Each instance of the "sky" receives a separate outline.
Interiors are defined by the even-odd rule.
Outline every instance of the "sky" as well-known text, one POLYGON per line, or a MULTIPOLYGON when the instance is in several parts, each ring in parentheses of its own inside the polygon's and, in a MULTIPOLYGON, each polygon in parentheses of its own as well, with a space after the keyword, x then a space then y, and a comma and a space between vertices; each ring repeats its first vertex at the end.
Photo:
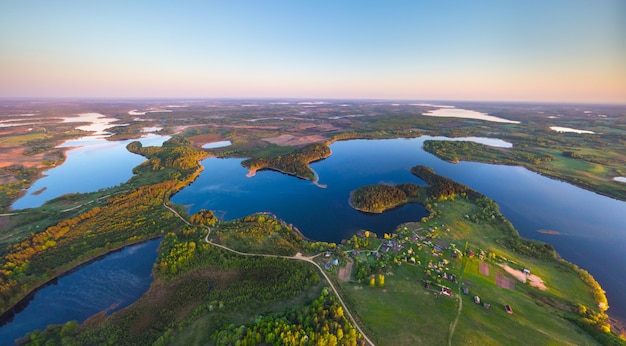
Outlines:
POLYGON ((447 100, 626 103, 626 0, 535 0, 513 1, 490 0, 330 1, 264 1, 47 1, 23 0, 19 1, 0 1, 0 97, 205 98, 301 98, 447 100))

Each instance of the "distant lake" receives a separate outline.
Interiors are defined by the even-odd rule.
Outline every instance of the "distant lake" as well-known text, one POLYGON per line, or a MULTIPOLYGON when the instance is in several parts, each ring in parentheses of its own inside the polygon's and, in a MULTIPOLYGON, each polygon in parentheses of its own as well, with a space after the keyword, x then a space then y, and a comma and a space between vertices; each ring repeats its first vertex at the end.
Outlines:
POLYGON ((216 141, 218 142, 213 142, 204 144, 202 147, 202 148, 207 149, 218 148, 222 147, 229 146, 232 144, 231 141, 216 141))
MULTIPOLYGON (((563 257, 592 273, 607 292, 611 315, 626 320, 626 261, 623 255, 626 251, 626 238, 623 226, 626 222, 626 203, 596 194, 534 173, 520 167, 464 162, 454 164, 443 161, 421 149, 425 139, 446 139, 442 137, 423 137, 412 139, 370 140, 352 140, 331 144, 332 156, 311 165, 326 188, 321 188, 308 181, 271 171, 260 171, 252 178, 246 178, 247 170, 241 166, 241 159, 210 158, 202 161, 204 169, 196 181, 171 198, 173 202, 184 205, 193 213, 200 209, 212 209, 223 219, 230 220, 265 210, 296 226, 309 239, 337 242, 350 237, 360 229, 370 230, 381 236, 394 230, 399 223, 420 220, 427 213, 421 205, 408 204, 381 214, 361 213, 349 207, 348 200, 351 191, 363 185, 383 183, 423 182, 410 173, 410 168, 416 165, 430 166, 438 173, 470 186, 498 202, 504 215, 514 224, 522 236, 551 243, 563 257), (553 230, 561 235, 539 234, 537 230, 553 230)), ((151 271, 159 241, 155 240, 111 254, 60 279, 57 284, 48 286, 37 292, 33 301, 10 323, 0 328, 0 341, 11 340, 37 328, 41 329, 52 323, 64 323, 70 320, 81 320, 113 306, 117 309, 133 302, 143 294, 151 282, 151 271)), ((501 140, 470 137, 466 140, 504 147, 510 144, 501 140)), ((72 176, 83 175, 88 165, 78 165, 72 176)), ((163 140, 155 138, 153 145, 160 145, 163 140)), ((95 150, 106 158, 106 150, 95 150)), ((125 142, 112 142, 119 144, 125 151, 125 142)))
POLYGON ((173 196, 172 202, 187 206, 191 214, 201 209, 211 209, 227 220, 262 211, 270 212, 299 228, 305 236, 315 240, 338 242, 349 237, 360 229, 372 230, 382 237, 382 232, 391 232, 402 222, 420 220, 426 213, 422 206, 411 204, 377 215, 359 213, 348 206, 349 192, 361 186, 379 183, 421 182, 408 171, 415 165, 431 166, 437 173, 472 187, 496 201, 504 214, 524 237, 544 241, 554 245, 560 255, 592 273, 606 291, 609 302, 611 315, 626 319, 626 264, 626 260, 623 255, 626 251, 626 203, 587 191, 566 183, 544 177, 521 167, 465 162, 454 164, 443 161, 422 150, 423 140, 445 138, 426 136, 412 139, 372 140, 352 140, 331 144, 332 156, 311 166, 319 174, 319 183, 328 186, 324 190, 309 182, 271 171, 261 171, 251 178, 245 178, 247 171, 240 164, 242 160, 210 158, 201 162, 205 169, 195 182, 173 196), (538 233, 541 228, 558 231, 560 236, 538 233))
POLYGON ((146 160, 143 156, 131 153, 126 149, 126 145, 133 141, 138 140, 145 146, 159 146, 170 137, 149 134, 139 139, 119 141, 109 141, 99 136, 89 136, 74 140, 67 141, 59 148, 74 148, 67 151, 65 161, 60 165, 45 172, 43 177, 35 181, 22 197, 15 201, 12 205, 12 209, 34 208, 43 205, 45 202, 68 193, 83 193, 96 191, 102 188, 113 187, 129 180, 133 176, 132 169, 146 160))
POLYGON ((81 267, 60 278, 54 283, 44 287, 33 294, 32 299, 24 309, 8 321, 0 321, 0 345, 13 344, 13 341, 36 329, 43 330, 50 324, 63 324, 74 319, 81 323, 94 314, 107 310, 111 312, 119 310, 131 304, 147 291, 152 281, 151 272, 157 256, 156 250, 162 239, 157 239, 123 248, 91 263, 81 267))

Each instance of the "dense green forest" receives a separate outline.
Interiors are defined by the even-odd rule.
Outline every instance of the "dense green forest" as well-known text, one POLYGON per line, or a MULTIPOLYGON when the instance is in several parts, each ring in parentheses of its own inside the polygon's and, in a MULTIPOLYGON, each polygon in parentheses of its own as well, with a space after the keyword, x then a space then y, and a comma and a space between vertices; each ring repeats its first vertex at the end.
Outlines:
POLYGON ((75 217, 63 220, 38 233, 32 233, 21 241, 8 247, 0 259, 0 311, 4 312, 40 285, 74 267, 95 257, 127 244, 162 235, 167 232, 181 227, 182 221, 174 216, 163 204, 171 194, 187 184, 198 172, 197 160, 207 154, 191 148, 185 140, 172 138, 161 147, 142 148, 139 142, 129 144, 130 148, 149 157, 147 161, 136 169, 137 174, 126 184, 119 188, 119 192, 106 198, 100 206, 95 206, 75 217), (161 173, 170 178, 158 183, 150 183, 148 178, 153 171, 161 173))
POLYGON ((280 345, 326 345, 330 346, 337 345, 365 345, 364 341, 360 340, 361 336, 354 326, 345 318, 343 309, 334 296, 330 295, 327 289, 324 289, 321 296, 308 307, 296 309, 281 314, 266 316, 260 316, 252 322, 245 325, 239 326, 232 324, 220 331, 215 333, 213 337, 218 345, 259 345, 263 344, 280 345))
POLYGON ((300 251, 303 240, 301 236, 293 230, 292 226, 287 225, 284 221, 277 219, 274 215, 260 214, 255 214, 236 220, 228 222, 223 222, 212 228, 210 239, 215 242, 229 247, 242 252, 274 254, 283 255, 293 255, 300 251))
MULTIPOLYGON (((308 264, 287 259, 243 256, 237 255, 204 242, 205 228, 186 225, 180 233, 168 233, 163 239, 155 266, 155 280, 148 292, 130 307, 108 317, 96 316, 81 326, 73 322, 32 333, 23 340, 27 344, 40 345, 45 343, 75 345, 100 344, 113 345, 168 344, 174 341, 181 335, 192 333, 194 337, 200 337, 203 344, 222 344, 215 341, 218 331, 229 330, 234 323, 238 324, 255 317, 259 309, 273 310, 272 305, 295 297, 317 285, 320 279, 315 268, 308 264)), ((337 306, 330 301, 324 306, 337 314, 337 306)), ((347 336, 352 335, 347 324, 340 318, 341 324, 347 336)), ((319 320, 320 326, 336 326, 329 321, 319 320)))
POLYGON ((443 199, 456 197, 458 195, 467 195, 471 200, 475 200, 477 198, 482 197, 482 194, 462 184, 456 182, 448 178, 436 174, 431 168, 424 166, 416 166, 411 169, 411 173, 423 180, 428 184, 427 191, 428 196, 443 199))
POLYGON ((388 209, 396 207, 407 202, 409 197, 414 198, 419 194, 419 186, 415 184, 405 183, 397 186, 385 185, 387 184, 370 185, 361 187, 351 193, 350 198, 351 205, 358 210, 371 213, 380 213, 388 209))
POLYGON ((288 154, 270 157, 262 157, 250 159, 243 161, 242 165, 253 171, 265 169, 271 169, 312 181, 315 180, 315 175, 309 166, 309 164, 327 157, 331 154, 330 148, 324 143, 315 143, 296 150, 288 154))
POLYGON ((516 164, 525 163, 535 165, 555 160, 555 157, 551 155, 538 153, 534 151, 514 148, 512 149, 498 148, 482 144, 469 141, 446 141, 426 140, 423 145, 424 150, 433 154, 447 161, 457 162, 460 160, 475 160, 491 162, 496 162, 504 164, 516 164))

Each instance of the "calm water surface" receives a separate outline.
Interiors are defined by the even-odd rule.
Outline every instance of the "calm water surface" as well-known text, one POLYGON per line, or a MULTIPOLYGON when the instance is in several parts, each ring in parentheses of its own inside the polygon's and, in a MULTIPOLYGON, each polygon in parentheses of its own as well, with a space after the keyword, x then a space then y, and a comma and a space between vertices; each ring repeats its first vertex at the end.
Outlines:
POLYGON ((0 345, 12 344, 14 340, 36 329, 43 330, 50 324, 62 324, 68 321, 76 320, 82 323, 89 317, 99 312, 106 310, 110 312, 124 308, 138 299, 150 286, 152 279, 151 274, 152 268, 157 256, 157 248, 162 239, 155 239, 136 245, 126 247, 119 251, 110 254, 96 261, 79 268, 65 276, 61 277, 55 284, 51 284, 37 291, 24 309, 15 315, 11 321, 0 321, 5 324, 0 327, 0 345))
POLYGON ((251 178, 245 178, 246 171, 240 164, 241 160, 209 158, 202 162, 205 169, 195 182, 173 197, 171 201, 188 206, 191 213, 202 209, 222 210, 223 219, 233 219, 259 211, 269 211, 300 229, 304 235, 312 239, 337 242, 349 237, 358 229, 368 229, 380 234, 393 231, 396 225, 403 222, 420 220, 426 213, 420 205, 407 205, 379 215, 370 215, 358 212, 348 206, 349 192, 361 186, 383 182, 392 183, 421 182, 408 171, 415 165, 431 166, 436 172, 474 188, 496 201, 504 214, 515 226, 522 236, 551 243, 564 258, 591 272, 607 292, 611 314, 626 320, 626 257, 626 203, 590 192, 562 182, 547 178, 519 167, 466 162, 454 164, 443 161, 421 149, 423 142, 432 136, 412 139, 374 140, 356 140, 334 143, 331 147, 333 156, 312 165, 325 189, 317 187, 309 182, 270 171, 263 171, 251 178), (557 230, 561 235, 556 236, 537 233, 541 229, 557 230))
MULTIPOLYGON (((409 172, 414 165, 429 165, 438 173, 468 185, 497 201, 502 210, 524 237, 542 240, 553 244, 563 257, 590 271, 607 291, 611 315, 626 319, 626 269, 626 237, 624 233, 626 221, 626 204, 531 172, 523 168, 464 162, 453 164, 442 161, 421 149, 423 141, 432 137, 412 139, 374 140, 355 140, 335 143, 331 147, 333 156, 312 165, 325 189, 306 181, 271 171, 262 171, 248 179, 239 159, 224 159, 210 158, 203 161, 205 169, 194 183, 184 189, 172 198, 173 202, 186 205, 192 213, 200 209, 216 210, 218 216, 228 220, 263 211, 269 211, 300 229, 304 235, 312 239, 337 242, 350 237, 359 229, 367 229, 380 234, 393 231, 399 223, 419 220, 427 214, 422 206, 409 204, 378 215, 362 213, 349 207, 348 200, 351 191, 363 185, 382 183, 422 182, 409 172), (557 230, 562 235, 554 236, 537 233, 539 229, 557 230)), ((37 328, 42 329, 49 324, 77 320, 82 321, 95 313, 114 307, 118 309, 131 303, 146 291, 151 281, 151 271, 159 241, 155 240, 111 254, 60 279, 56 285, 47 286, 36 293, 33 301, 8 324, 0 328, 0 345, 5 340, 12 340, 37 328)), ((84 150, 95 149, 101 159, 108 156, 105 149, 88 146, 84 150)), ((73 178, 86 173, 84 164, 76 166, 73 178)), ((486 144, 507 146, 507 142, 490 140, 486 144)), ((118 152, 110 157, 119 162, 122 153, 118 152)), ((163 143, 160 138, 153 146, 163 143)), ((137 165, 145 159, 138 157, 137 165)))
MULTIPOLYGON (((109 141, 101 137, 91 136, 65 142, 60 148, 73 148, 66 153, 66 161, 61 165, 44 172, 45 176, 38 180, 27 190, 26 194, 12 204, 12 209, 35 208, 54 198, 70 193, 81 193, 97 191, 98 189, 112 187, 124 182, 133 177, 132 169, 146 160, 144 157, 130 152, 126 149, 126 145, 135 140, 109 141)), ((170 137, 151 134, 138 139, 145 146, 159 146, 170 137)))

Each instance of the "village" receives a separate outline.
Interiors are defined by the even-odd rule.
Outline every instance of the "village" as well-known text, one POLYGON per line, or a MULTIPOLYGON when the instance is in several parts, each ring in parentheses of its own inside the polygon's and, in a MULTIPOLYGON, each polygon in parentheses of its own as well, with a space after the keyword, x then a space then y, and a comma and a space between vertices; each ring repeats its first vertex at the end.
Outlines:
MULTIPOLYGON (((411 222, 400 225, 393 234, 384 234, 382 239, 371 231, 361 231, 331 251, 325 251, 319 260, 324 269, 337 275, 340 281, 356 281, 372 288, 384 288, 384 279, 386 275, 394 275, 394 269, 403 266, 413 266, 422 270, 422 280, 414 284, 432 294, 433 299, 457 298, 462 294, 471 298, 474 303, 488 310, 492 305, 488 297, 483 297, 473 292, 476 283, 462 277, 467 262, 478 264, 478 272, 487 280, 481 280, 481 285, 487 283, 500 289, 515 290, 515 281, 528 284, 541 290, 546 290, 544 283, 538 276, 532 275, 529 269, 521 267, 516 263, 478 248, 472 248, 471 244, 465 242, 459 246, 445 236, 451 231, 446 225, 428 226, 418 222, 411 222)), ((507 314, 513 314, 513 307, 509 304, 499 304, 507 314)))

